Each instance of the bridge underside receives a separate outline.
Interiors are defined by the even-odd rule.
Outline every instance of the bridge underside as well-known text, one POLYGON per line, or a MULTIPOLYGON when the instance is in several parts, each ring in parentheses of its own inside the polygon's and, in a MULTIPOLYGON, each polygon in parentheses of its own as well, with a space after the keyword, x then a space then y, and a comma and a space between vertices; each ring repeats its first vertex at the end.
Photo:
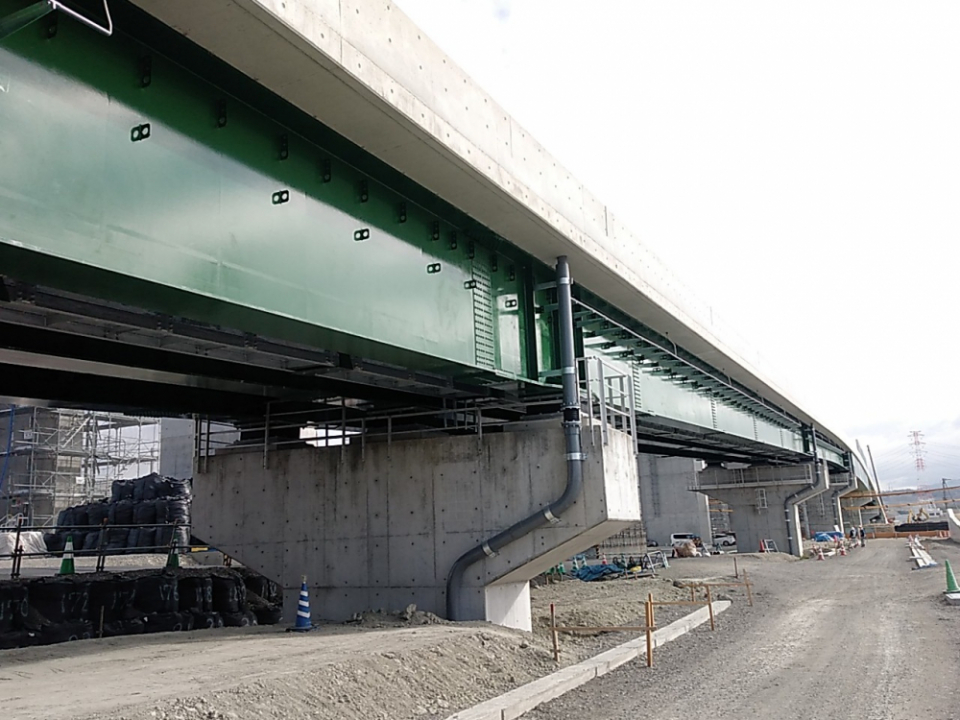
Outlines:
MULTIPOLYGON (((505 424, 557 413, 561 404, 558 387, 513 383, 486 385, 261 336, 34 285, 0 275, 0 398, 11 403, 87 407, 121 412, 176 415, 195 414, 242 424, 261 420, 268 412, 279 418, 287 414, 301 424, 344 424, 352 432, 384 432, 391 415, 392 432, 475 432, 478 420, 484 432, 496 432, 505 424)), ((635 432, 640 452, 724 461, 796 462, 798 456, 761 443, 666 418, 638 413, 635 432)))

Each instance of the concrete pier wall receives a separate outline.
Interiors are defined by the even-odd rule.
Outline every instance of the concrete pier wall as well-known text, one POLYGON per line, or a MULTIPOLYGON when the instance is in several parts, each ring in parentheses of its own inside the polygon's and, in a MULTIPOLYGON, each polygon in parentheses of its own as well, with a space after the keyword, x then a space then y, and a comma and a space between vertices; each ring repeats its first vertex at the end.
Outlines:
MULTIPOLYGON (((307 446, 269 452, 267 468, 262 450, 219 450, 194 481, 194 534, 284 586, 286 608, 293 608, 303 574, 307 575, 315 616, 340 621, 366 609, 401 609, 412 603, 421 609, 444 614, 446 577, 457 556, 559 497, 566 483, 565 446, 559 422, 510 432, 477 436, 441 437, 325 448, 307 446)), ((460 604, 467 617, 530 629, 529 579, 641 519, 635 459, 631 437, 612 430, 608 445, 592 447, 585 462, 583 494, 556 524, 541 528, 467 570, 460 604)))
POLYGON ((648 540, 654 540, 662 546, 668 545, 672 533, 696 533, 706 545, 712 543, 712 535, 707 495, 689 490, 696 484, 699 461, 686 458, 659 457, 642 453, 639 457, 640 488, 644 522, 648 540))

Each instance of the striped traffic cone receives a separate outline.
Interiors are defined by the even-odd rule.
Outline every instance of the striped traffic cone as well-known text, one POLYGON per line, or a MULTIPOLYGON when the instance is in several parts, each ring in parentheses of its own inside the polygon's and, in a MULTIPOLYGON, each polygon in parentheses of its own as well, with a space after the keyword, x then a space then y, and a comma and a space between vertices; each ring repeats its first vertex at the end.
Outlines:
POLYGON ((63 552, 59 575, 64 575, 75 574, 74 550, 72 536, 68 534, 63 552))
POLYGON ((293 629, 296 631, 307 631, 312 630, 312 626, 309 602, 309 598, 306 575, 303 575, 298 605, 296 621, 293 629))

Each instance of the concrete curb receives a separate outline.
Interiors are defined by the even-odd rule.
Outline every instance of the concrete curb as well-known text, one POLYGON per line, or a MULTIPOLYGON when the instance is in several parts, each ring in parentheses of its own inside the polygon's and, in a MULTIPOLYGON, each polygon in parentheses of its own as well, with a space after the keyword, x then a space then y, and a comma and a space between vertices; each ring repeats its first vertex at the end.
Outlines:
MULTIPOLYGON (((591 658, 526 684, 502 695, 451 715, 446 720, 515 720, 525 713, 543 703, 556 698, 575 688, 607 673, 635 658, 646 656, 646 639, 642 637, 623 644, 591 658)), ((709 621, 709 608, 703 607, 653 633, 653 647, 657 648, 685 634, 695 628, 709 621)), ((731 601, 713 601, 714 614, 722 612, 731 606, 731 601)))

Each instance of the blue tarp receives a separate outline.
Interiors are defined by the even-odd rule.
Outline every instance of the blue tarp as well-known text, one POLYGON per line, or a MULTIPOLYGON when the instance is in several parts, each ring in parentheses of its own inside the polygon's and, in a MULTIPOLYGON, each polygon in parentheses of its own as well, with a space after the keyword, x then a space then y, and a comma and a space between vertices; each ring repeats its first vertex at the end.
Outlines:
POLYGON ((814 541, 819 542, 830 542, 843 537, 842 533, 835 531, 829 532, 819 532, 815 533, 814 537, 814 541))
POLYGON ((623 572, 621 569, 611 565, 588 565, 577 570, 575 574, 578 579, 588 582, 598 580, 606 577, 619 575, 623 572))

